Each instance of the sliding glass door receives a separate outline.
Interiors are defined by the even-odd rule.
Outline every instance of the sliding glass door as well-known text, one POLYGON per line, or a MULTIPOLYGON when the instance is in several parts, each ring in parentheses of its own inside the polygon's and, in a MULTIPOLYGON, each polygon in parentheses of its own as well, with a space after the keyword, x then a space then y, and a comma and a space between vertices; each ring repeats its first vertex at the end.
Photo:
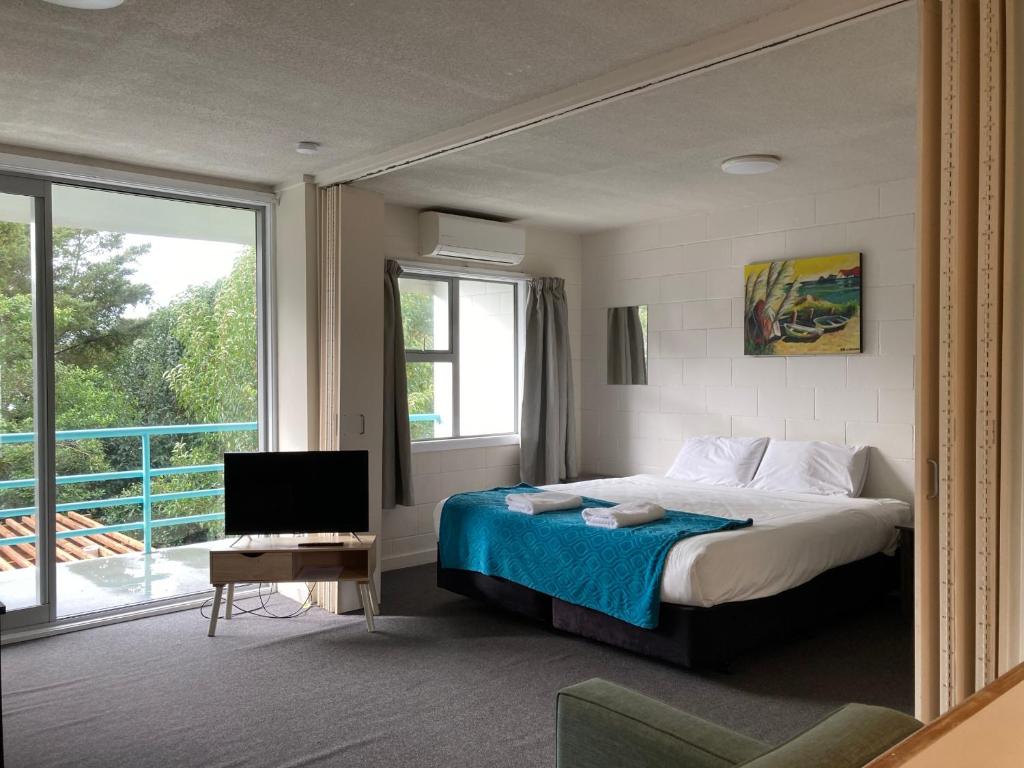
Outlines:
POLYGON ((49 309, 52 285, 49 257, 50 185, 45 181, 0 177, 0 598, 7 606, 6 627, 50 621, 54 616, 53 505, 53 377, 52 357, 48 354, 52 337, 52 314, 49 309))
POLYGON ((141 603, 178 598, 208 590, 207 547, 223 536, 222 461, 225 450, 257 450, 265 446, 264 361, 262 254, 264 217, 260 207, 233 206, 38 181, 0 178, 0 349, 0 599, 20 614, 9 626, 122 610, 141 603), (35 183, 35 195, 18 190, 35 183))

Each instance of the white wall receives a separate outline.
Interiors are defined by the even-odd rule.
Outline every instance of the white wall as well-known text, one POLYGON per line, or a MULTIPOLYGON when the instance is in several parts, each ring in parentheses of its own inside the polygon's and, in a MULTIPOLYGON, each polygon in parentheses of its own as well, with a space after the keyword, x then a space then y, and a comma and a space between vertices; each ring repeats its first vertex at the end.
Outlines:
POLYGON ((915 184, 907 180, 636 225, 586 236, 583 240, 583 460, 586 471, 611 474, 664 473, 684 437, 702 434, 759 435, 798 440, 811 439, 874 445, 865 495, 913 498, 915 184), (743 355, 742 319, 743 265, 750 262, 842 252, 863 251, 863 355, 752 359, 743 355), (650 304, 650 386, 610 386, 606 384, 606 311, 609 306, 650 304))
POLYGON ((314 450, 318 444, 319 409, 318 404, 318 343, 316 277, 317 266, 316 199, 316 185, 309 181, 280 190, 276 218, 275 287, 276 329, 276 409, 279 450, 314 450))
MULTIPOLYGON (((384 569, 430 562, 436 558, 436 540, 433 533, 433 512, 438 500, 454 493, 519 483, 518 444, 471 449, 416 451, 413 458, 415 506, 384 510, 382 518, 384 569)), ((565 278, 570 320, 570 340, 574 357, 574 372, 578 393, 580 377, 582 282, 581 267, 582 245, 580 237, 574 234, 552 230, 531 228, 527 230, 526 257, 520 266, 508 268, 535 276, 552 276, 565 278)), ((385 210, 385 252, 387 257, 403 260, 422 260, 418 253, 418 211, 410 208, 388 205, 385 210)), ((488 267, 477 264, 464 264, 485 272, 488 267)), ((577 425, 581 416, 577 408, 577 425)))

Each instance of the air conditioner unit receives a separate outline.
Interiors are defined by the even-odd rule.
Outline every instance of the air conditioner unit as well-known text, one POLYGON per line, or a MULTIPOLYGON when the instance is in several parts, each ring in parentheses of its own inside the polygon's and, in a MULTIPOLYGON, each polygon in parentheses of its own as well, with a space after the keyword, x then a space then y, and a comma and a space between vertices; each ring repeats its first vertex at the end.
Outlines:
POLYGON ((521 263, 525 254, 525 230, 520 226, 481 219, 435 212, 422 212, 419 216, 420 238, 420 254, 424 257, 487 262, 514 265, 521 263))

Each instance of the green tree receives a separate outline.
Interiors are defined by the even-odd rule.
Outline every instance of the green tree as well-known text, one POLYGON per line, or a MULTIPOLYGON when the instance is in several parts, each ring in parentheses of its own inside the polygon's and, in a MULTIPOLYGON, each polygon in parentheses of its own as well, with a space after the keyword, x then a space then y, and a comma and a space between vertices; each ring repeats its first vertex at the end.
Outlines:
POLYGON ((178 363, 167 372, 166 377, 171 389, 187 412, 201 422, 235 421, 254 421, 257 416, 257 352, 255 274, 256 259, 254 249, 246 249, 237 259, 230 274, 212 286, 191 289, 182 300, 174 305, 176 319, 172 333, 182 346, 183 353, 178 363))
POLYGON ((149 245, 124 246, 124 234, 62 228, 55 228, 53 236, 54 246, 54 301, 55 357, 62 362, 87 367, 99 365, 108 368, 119 351, 136 337, 146 321, 124 316, 129 308, 149 302, 152 292, 151 287, 132 282, 136 259, 149 252, 149 245))
MULTIPOLYGON (((89 398, 104 405, 102 397, 96 398, 96 388, 111 385, 97 377, 74 377, 72 368, 109 370, 113 356, 139 333, 146 321, 124 317, 128 309, 149 300, 151 288, 131 282, 136 258, 148 252, 148 245, 124 247, 124 235, 58 228, 54 229, 54 311, 57 400, 57 429, 73 428, 87 422, 80 408, 89 398), (78 383, 90 389, 90 393, 77 392, 78 383), (62 389, 62 376, 70 377, 62 389), (69 416, 77 423, 67 423, 69 416)), ((0 222, 0 324, 0 363, 3 367, 4 431, 31 423, 33 398, 32 347, 32 279, 26 226, 0 222)), ((104 413, 94 412, 97 427, 103 424, 104 413)))
MULTIPOLYGON (((151 288, 131 282, 136 259, 148 251, 148 246, 124 246, 124 235, 56 227, 53 233, 56 417, 57 429, 101 427, 125 423, 133 418, 132 400, 106 374, 114 355, 143 327, 142 321, 124 317, 130 308, 149 299, 151 288)), ((33 430, 32 277, 28 226, 0 221, 0 411, 0 432, 29 432, 33 430)), ((56 459, 59 474, 104 471, 109 468, 106 453, 108 447, 99 441, 59 442, 56 459)), ((30 443, 7 446, 0 454, 0 477, 7 479, 30 477, 34 474, 34 450, 30 443)), ((32 489, 0 492, 0 502, 7 506, 32 505, 32 489)), ((89 498, 98 488, 85 484, 61 487, 60 501, 89 498)))
MULTIPOLYGON (((404 341, 406 349, 426 350, 434 347, 433 297, 428 293, 406 291, 401 294, 401 303, 404 341)), ((409 414, 425 414, 434 412, 434 367, 432 363, 407 363, 407 386, 409 409, 409 414)), ((411 436, 413 440, 434 438, 434 422, 413 422, 410 426, 411 436)))
MULTIPOLYGON (((211 285, 193 287, 166 309, 172 319, 166 326, 180 353, 176 363, 166 369, 164 379, 177 404, 190 420, 202 423, 256 421, 258 411, 257 388, 256 261, 254 249, 246 249, 237 258, 229 275, 211 285)), ((182 436, 175 442, 170 460, 172 466, 220 463, 225 450, 255 450, 258 446, 256 433, 246 432, 182 436)), ((192 524, 156 529, 153 540, 161 547, 207 540, 223 535, 223 523, 192 524)), ((162 503, 156 517, 172 517, 211 513, 222 510, 222 498, 205 497, 162 503)), ((202 489, 222 483, 222 476, 205 473, 156 478, 153 487, 155 493, 202 489)))
POLYGON ((144 328, 131 344, 123 348, 113 372, 119 389, 131 394, 138 417, 138 424, 148 426, 183 423, 187 421, 189 415, 172 390, 167 375, 180 361, 184 352, 184 346, 174 334, 175 326, 179 319, 179 311, 173 306, 159 308, 150 315, 144 328))
MULTIPOLYGON (((141 424, 170 424, 257 420, 255 253, 251 248, 237 257, 228 276, 208 285, 192 286, 168 305, 153 312, 136 340, 123 348, 114 374, 124 390, 130 394, 141 424)), ((157 467, 189 466, 220 463, 224 450, 255 450, 258 446, 255 433, 217 433, 156 437, 151 440, 153 466, 157 467)), ((156 528, 153 532, 154 547, 172 547, 223 537, 222 522, 202 522, 156 528)), ((222 472, 153 477, 151 491, 155 494, 211 488, 223 484, 222 472)), ((221 512, 223 499, 214 496, 156 503, 153 513, 155 519, 221 512)), ((93 517, 109 524, 137 520, 140 513, 137 505, 96 510, 93 517)), ((125 445, 126 460, 117 466, 139 466, 138 441, 125 445)), ((119 494, 127 497, 141 494, 140 482, 125 483, 119 494)))
MULTIPOLYGON (((122 234, 58 228, 54 233, 54 302, 57 429, 257 420, 256 258, 253 248, 239 254, 228 277, 208 285, 190 287, 182 296, 143 319, 129 317, 131 309, 150 300, 151 288, 133 281, 137 259, 148 252, 148 246, 127 246, 122 234)), ((0 222, 0 432, 33 431, 32 306, 28 231, 26 226, 0 222)), ((154 467, 218 463, 224 450, 251 450, 257 448, 255 433, 163 436, 151 440, 154 467)), ((57 456, 58 474, 78 474, 140 467, 138 438, 59 442, 57 456)), ((141 495, 141 482, 129 480, 59 486, 59 502, 141 495)), ((156 546, 171 546, 223 535, 220 523, 199 523, 155 529, 156 546)), ((0 450, 0 479, 27 478, 34 474, 32 445, 19 443, 0 450)), ((154 493, 215 487, 223 481, 218 472, 153 478, 154 493)), ((222 502, 217 496, 160 503, 153 512, 157 518, 219 511, 222 502)), ((92 510, 89 515, 104 524, 138 520, 141 512, 136 505, 92 510)), ((0 507, 32 505, 31 489, 0 492, 0 507)))

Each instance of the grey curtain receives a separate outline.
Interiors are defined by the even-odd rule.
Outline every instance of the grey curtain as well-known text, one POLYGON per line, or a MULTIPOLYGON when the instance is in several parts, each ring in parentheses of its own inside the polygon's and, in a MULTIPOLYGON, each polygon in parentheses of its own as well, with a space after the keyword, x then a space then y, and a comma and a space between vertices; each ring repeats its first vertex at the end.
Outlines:
POLYGON ((638 306, 609 308, 608 316, 607 384, 647 384, 648 380, 643 333, 638 306))
POLYGON ((393 508, 396 504, 413 505, 410 427, 409 423, 406 366, 401 304, 398 280, 403 270, 395 260, 387 260, 384 284, 385 291, 384 312, 384 373, 383 410, 384 414, 382 508, 393 508))
POLYGON ((563 280, 559 278, 537 278, 530 282, 526 321, 523 401, 522 405, 520 473, 523 481, 535 485, 554 483, 577 476, 577 450, 575 432, 574 399, 567 305, 563 280))

